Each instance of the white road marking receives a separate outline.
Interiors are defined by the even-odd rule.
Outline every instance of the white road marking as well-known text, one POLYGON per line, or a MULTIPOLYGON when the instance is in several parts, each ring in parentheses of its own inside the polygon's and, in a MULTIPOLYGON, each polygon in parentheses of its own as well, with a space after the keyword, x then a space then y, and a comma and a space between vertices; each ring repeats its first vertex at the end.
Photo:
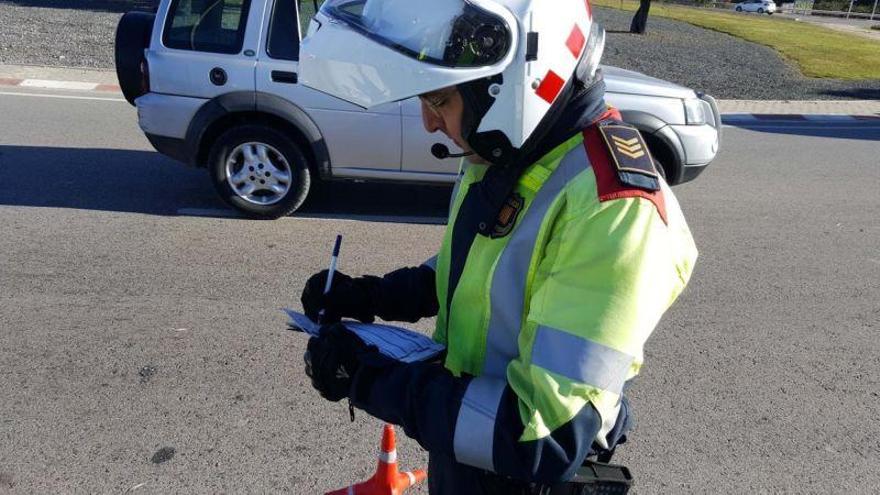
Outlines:
POLYGON ((97 83, 92 83, 68 81, 44 80, 40 79, 25 79, 17 86, 24 87, 30 87, 50 89, 88 90, 93 90, 100 85, 97 83))
POLYGON ((246 218, 242 215, 234 210, 222 209, 200 208, 181 208, 177 210, 177 215, 197 216, 231 218, 246 218))
POLYGON ((296 216, 287 218, 310 220, 330 220, 351 221, 374 222, 409 223, 439 225, 444 225, 448 222, 446 217, 419 216, 395 215, 374 215, 342 214, 344 213, 332 214, 309 213, 307 214, 295 214, 296 216))
MULTIPOLYGON (((391 215, 375 215, 316 213, 298 213, 293 216, 284 218, 290 220, 333 220, 340 221, 375 222, 408 223, 438 225, 444 225, 448 222, 446 217, 419 216, 391 215)), ((239 219, 247 218, 235 210, 203 208, 182 208, 177 210, 177 215, 239 219)))
POLYGON ((61 95, 43 94, 37 93, 15 92, 6 92, 0 91, 0 95, 9 96, 18 96, 37 97, 48 98, 63 99, 86 100, 102 101, 121 102, 127 102, 127 100, 120 98, 113 98, 91 97, 83 96, 61 95))

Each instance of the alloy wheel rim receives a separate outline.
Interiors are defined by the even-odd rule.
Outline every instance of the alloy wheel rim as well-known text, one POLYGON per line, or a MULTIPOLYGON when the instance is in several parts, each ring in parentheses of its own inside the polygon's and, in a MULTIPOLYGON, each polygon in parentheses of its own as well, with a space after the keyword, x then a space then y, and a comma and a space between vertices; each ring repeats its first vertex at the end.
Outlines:
POLYGON ((266 206, 278 203, 289 193, 292 187, 292 169, 286 158, 275 148, 265 143, 257 142, 246 142, 236 147, 228 156, 225 167, 225 174, 227 182, 237 196, 254 205, 266 206))

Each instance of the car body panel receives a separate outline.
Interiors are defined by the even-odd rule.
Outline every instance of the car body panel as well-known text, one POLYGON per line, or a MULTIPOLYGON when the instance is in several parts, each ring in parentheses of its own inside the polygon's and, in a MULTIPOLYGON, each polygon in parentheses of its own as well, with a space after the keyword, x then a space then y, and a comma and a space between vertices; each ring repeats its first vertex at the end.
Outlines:
MULTIPOLYGON (((637 110, 654 116, 668 124, 685 124, 684 110, 682 100, 677 98, 672 98, 651 96, 643 94, 619 93, 613 92, 613 85, 606 93, 606 102, 622 111, 631 110, 637 110)), ((692 94, 692 98, 697 97, 692 94)))
POLYGON ((601 68, 608 92, 643 96, 648 95, 652 96, 683 99, 692 98, 696 95, 693 90, 673 83, 637 72, 613 66, 602 65, 601 68))
POLYGON ((207 100, 203 98, 197 98, 160 94, 161 93, 150 92, 136 99, 136 103, 139 125, 143 132, 155 135, 181 139, 185 138, 190 123, 198 110, 207 100))
POLYGON ((700 166, 705 165, 711 162, 717 154, 719 143, 718 133, 709 126, 670 125, 681 141, 686 154, 684 166, 700 166))
POLYGON ((255 58, 242 55, 247 50, 254 51, 259 44, 261 30, 260 26, 264 2, 252 0, 241 51, 236 54, 232 54, 176 49, 165 46, 163 38, 172 2, 162 1, 157 12, 151 43, 151 49, 147 50, 146 56, 150 69, 150 87, 152 92, 209 99, 233 91, 254 91, 255 58), (219 68, 226 72, 227 82, 221 86, 211 83, 210 75, 212 71, 219 68))

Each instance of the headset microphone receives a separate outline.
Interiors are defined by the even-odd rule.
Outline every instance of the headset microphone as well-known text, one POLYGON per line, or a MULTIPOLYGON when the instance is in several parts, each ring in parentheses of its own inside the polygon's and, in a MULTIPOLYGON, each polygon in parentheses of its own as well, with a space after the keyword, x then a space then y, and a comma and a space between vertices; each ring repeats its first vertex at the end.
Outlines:
POLYGON ((451 153, 446 145, 440 143, 436 143, 431 146, 431 154, 439 159, 451 158, 455 158, 468 156, 473 154, 473 152, 451 153))

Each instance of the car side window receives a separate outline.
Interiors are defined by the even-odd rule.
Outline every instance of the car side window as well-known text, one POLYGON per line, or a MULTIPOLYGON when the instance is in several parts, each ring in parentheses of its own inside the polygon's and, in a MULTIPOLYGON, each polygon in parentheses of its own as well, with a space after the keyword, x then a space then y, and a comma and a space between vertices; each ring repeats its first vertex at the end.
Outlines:
POLYGON ((174 0, 170 8, 163 35, 163 42, 167 47, 176 49, 230 54, 235 54, 241 51, 244 38, 247 18, 251 0, 174 0))
POLYGON ((310 21, 324 2, 324 0, 300 0, 300 15, 301 31, 303 35, 307 32, 310 21))
POLYGON ((299 32, 297 26, 296 0, 275 0, 269 27, 269 33, 267 45, 267 53, 272 58, 286 60, 298 60, 299 50, 299 32))

